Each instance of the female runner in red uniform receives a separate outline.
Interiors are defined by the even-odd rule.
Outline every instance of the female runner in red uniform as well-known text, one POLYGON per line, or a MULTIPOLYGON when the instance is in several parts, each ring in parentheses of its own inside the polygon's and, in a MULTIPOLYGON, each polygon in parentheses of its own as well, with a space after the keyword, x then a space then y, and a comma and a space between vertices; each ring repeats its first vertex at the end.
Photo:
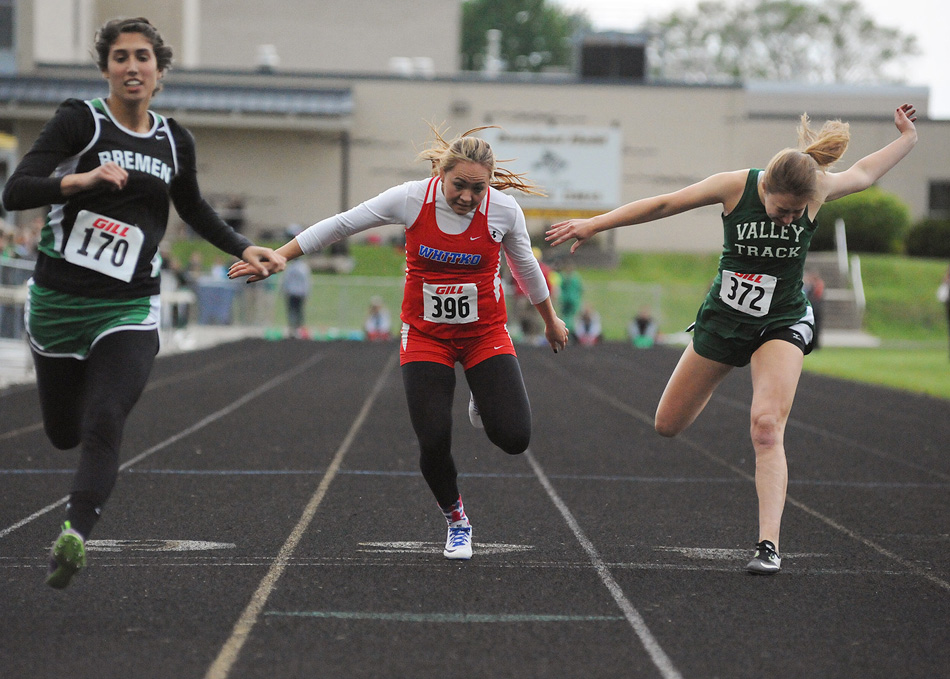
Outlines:
MULTIPOLYGON (((515 350, 505 325, 507 318, 500 274, 500 254, 502 245, 514 276, 544 320, 546 339, 556 353, 567 345, 566 325, 555 313, 541 269, 532 252, 523 212, 517 202, 501 189, 538 193, 523 177, 498 167, 489 144, 473 135, 480 127, 447 142, 436 129, 433 142, 418 158, 432 162, 433 177, 396 186, 350 210, 318 222, 276 251, 289 260, 317 251, 342 238, 384 224, 406 224, 406 280, 401 315, 400 361, 410 417, 420 445, 420 468, 449 524, 444 556, 451 559, 470 559, 472 530, 457 485, 457 472, 451 453, 451 413, 455 383, 455 362, 461 363, 472 394, 470 409, 474 425, 479 417, 490 440, 509 455, 526 451, 531 435, 531 412, 515 350)), ((250 276, 249 283, 265 277, 243 262, 231 267, 229 277, 250 276)))

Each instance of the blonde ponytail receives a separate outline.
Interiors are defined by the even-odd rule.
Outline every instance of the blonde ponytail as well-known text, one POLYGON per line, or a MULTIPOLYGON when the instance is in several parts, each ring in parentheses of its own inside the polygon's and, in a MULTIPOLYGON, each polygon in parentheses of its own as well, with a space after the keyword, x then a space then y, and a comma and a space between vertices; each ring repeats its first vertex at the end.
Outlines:
POLYGON ((767 193, 785 194, 808 199, 814 198, 817 186, 816 172, 826 170, 844 155, 850 140, 849 125, 838 120, 828 121, 816 132, 810 128, 808 114, 802 114, 798 131, 798 149, 785 148, 774 156, 766 168, 763 180, 763 188, 767 193))
POLYGON ((439 128, 428 122, 433 134, 433 138, 424 150, 418 154, 417 159, 431 162, 431 176, 450 171, 460 162, 474 162, 488 169, 491 178, 490 185, 498 190, 515 189, 526 194, 542 196, 546 195, 542 190, 526 179, 525 173, 515 173, 498 166, 494 153, 489 144, 484 140, 474 136, 477 132, 498 126, 483 126, 474 128, 451 140, 446 140, 439 128))

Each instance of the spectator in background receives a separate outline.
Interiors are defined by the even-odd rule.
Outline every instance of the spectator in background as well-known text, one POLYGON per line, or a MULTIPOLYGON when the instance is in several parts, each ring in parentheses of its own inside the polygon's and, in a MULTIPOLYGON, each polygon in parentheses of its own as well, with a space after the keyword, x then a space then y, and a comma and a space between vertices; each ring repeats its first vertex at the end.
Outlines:
POLYGON ((14 236, 13 229, 6 222, 0 220, 0 259, 9 259, 14 257, 13 245, 14 236))
POLYGON ((576 318, 575 323, 575 336, 580 345, 589 347, 598 344, 602 338, 602 328, 600 316, 588 303, 576 318))
POLYGON ((224 261, 221 257, 215 256, 210 271, 210 276, 215 280, 227 280, 227 268, 225 265, 224 261))
POLYGON ((367 339, 371 341, 378 341, 390 339, 391 334, 391 319, 389 310, 386 308, 380 296, 372 296, 370 306, 364 326, 367 339))
MULTIPOLYGON (((164 253, 162 257, 162 271, 160 289, 162 294, 172 297, 180 290, 188 290, 188 278, 186 273, 182 268, 178 259, 172 253, 164 253)), ((187 324, 191 305, 177 300, 166 304, 163 299, 162 312, 162 327, 184 328, 187 324)))
POLYGON ((288 328, 288 336, 303 339, 310 337, 305 323, 305 311, 306 303, 311 287, 311 270, 305 258, 301 257, 290 262, 285 269, 281 283, 281 289, 285 296, 288 328))
POLYGON ((937 295, 938 300, 944 304, 948 323, 948 330, 950 330, 950 266, 944 276, 942 282, 938 288, 937 295))
POLYGON ((583 282, 572 260, 568 258, 565 262, 560 284, 560 313, 567 326, 569 332, 573 332, 575 319, 580 310, 583 296, 583 282))
POLYGON ((807 299, 812 307, 814 318, 814 337, 812 345, 812 351, 817 350, 819 346, 822 318, 822 304, 825 284, 819 273, 815 270, 809 269, 804 273, 803 280, 803 289, 807 299))
POLYGON ((652 315, 651 310, 649 306, 644 305, 639 310, 637 314, 628 325, 627 330, 628 337, 635 347, 640 348, 649 348, 655 345, 658 335, 658 326, 652 315))
POLYGON ((37 260, 39 241, 42 229, 45 223, 44 217, 35 217, 28 225, 22 226, 13 230, 13 255, 15 258, 33 261, 37 260))
MULTIPOLYGON (((540 318, 527 296, 515 279, 513 280, 515 309, 515 315, 519 320, 523 338, 526 343, 541 345, 546 343, 540 318)), ((556 306, 559 295, 559 277, 553 269, 542 261, 542 253, 539 248, 533 247, 532 252, 540 267, 552 301, 556 306)))

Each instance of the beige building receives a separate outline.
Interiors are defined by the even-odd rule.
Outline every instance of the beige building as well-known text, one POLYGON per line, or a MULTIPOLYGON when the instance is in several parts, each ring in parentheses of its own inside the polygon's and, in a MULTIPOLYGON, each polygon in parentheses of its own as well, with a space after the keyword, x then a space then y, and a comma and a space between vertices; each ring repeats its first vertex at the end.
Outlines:
MULTIPOLYGON (((503 129, 486 131, 501 158, 517 157, 511 168, 526 172, 549 190, 547 201, 523 201, 533 233, 540 234, 549 223, 570 215, 600 212, 642 196, 671 191, 717 171, 764 165, 775 151, 795 144, 797 119, 804 110, 818 121, 834 116, 851 122, 853 140, 842 167, 894 139, 893 108, 908 100, 918 105, 921 142, 910 157, 879 184, 909 204, 914 218, 947 215, 950 204, 950 122, 927 119, 927 89, 900 87, 801 87, 790 84, 750 84, 746 86, 704 86, 625 79, 592 79, 570 74, 516 75, 458 71, 460 3, 441 0, 355 0, 340 4, 313 0, 171 0, 161 3, 127 0, 14 0, 16 72, 0 75, 0 130, 15 134, 24 153, 62 98, 102 96, 107 90, 88 53, 95 28, 110 16, 143 14, 153 19, 176 50, 175 64, 153 106, 159 112, 176 118, 196 135, 202 191, 218 206, 241 216, 251 237, 269 233, 279 238, 290 224, 307 225, 403 181, 427 176, 428 168, 413 158, 429 137, 428 122, 448 126, 450 134, 489 124, 503 129)), ((612 232, 613 244, 620 249, 717 251, 723 238, 717 210, 710 208, 642 227, 612 232)))

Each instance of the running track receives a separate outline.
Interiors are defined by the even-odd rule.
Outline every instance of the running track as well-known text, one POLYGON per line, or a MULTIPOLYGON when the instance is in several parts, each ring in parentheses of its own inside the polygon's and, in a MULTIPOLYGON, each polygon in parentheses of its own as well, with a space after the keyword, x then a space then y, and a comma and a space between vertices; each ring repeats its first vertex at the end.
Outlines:
POLYGON ((59 527, 75 453, 54 451, 42 435, 34 386, 20 385, 0 392, 0 675, 7 679, 65 676, 78 678, 503 677, 779 677, 949 677, 950 604, 950 402, 804 374, 787 433, 791 480, 782 536, 783 571, 772 579, 747 575, 743 569, 756 536, 753 454, 748 439, 749 370, 734 370, 692 428, 676 439, 662 439, 651 430, 654 407, 680 352, 674 349, 635 350, 617 344, 560 353, 522 346, 519 351, 536 422, 531 448, 524 456, 507 457, 466 421, 467 388, 459 371, 454 445, 462 492, 475 528, 475 557, 469 563, 443 560, 444 522, 417 470, 415 441, 406 412, 395 344, 249 340, 158 359, 150 385, 128 423, 120 481, 89 546, 90 566, 63 592, 44 586, 46 552, 59 527))

